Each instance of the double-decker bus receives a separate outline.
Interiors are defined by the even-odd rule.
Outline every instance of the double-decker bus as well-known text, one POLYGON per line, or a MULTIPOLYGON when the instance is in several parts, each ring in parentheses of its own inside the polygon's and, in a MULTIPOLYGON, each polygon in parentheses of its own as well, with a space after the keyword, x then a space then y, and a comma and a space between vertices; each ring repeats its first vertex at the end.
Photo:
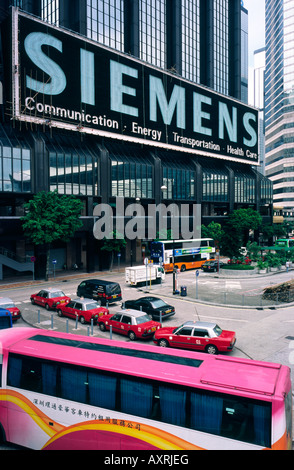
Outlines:
POLYGON ((19 445, 35 449, 55 450, 60 449, 140 450, 261 449, 286 449, 291 447, 291 429, 292 396, 289 367, 282 365, 232 357, 208 355, 190 351, 179 351, 147 345, 130 343, 51 331, 20 327, 0 331, 1 359, 0 408, 0 428, 2 438, 19 445))
POLYGON ((204 238, 200 239, 176 240, 155 241, 151 243, 150 257, 153 262, 158 264, 161 258, 165 272, 173 272, 174 267, 181 270, 182 272, 188 269, 200 268, 204 262, 208 259, 214 258, 215 254, 215 247, 214 240, 209 238, 204 238))

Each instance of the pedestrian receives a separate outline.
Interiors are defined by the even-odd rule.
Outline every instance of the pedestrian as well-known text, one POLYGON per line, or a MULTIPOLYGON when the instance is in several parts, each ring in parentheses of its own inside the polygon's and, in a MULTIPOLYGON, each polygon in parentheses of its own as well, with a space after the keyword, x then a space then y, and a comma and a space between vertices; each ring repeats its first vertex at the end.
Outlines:
POLYGON ((288 273, 290 265, 290 263, 288 260, 286 263, 286 272, 288 273))

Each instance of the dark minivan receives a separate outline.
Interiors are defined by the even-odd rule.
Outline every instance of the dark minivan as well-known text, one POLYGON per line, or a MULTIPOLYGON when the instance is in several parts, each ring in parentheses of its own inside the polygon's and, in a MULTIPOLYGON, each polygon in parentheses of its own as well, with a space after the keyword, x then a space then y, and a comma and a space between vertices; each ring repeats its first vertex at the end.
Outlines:
POLYGON ((101 305, 106 305, 107 301, 110 304, 121 300, 122 298, 120 285, 115 282, 93 279, 88 279, 90 280, 85 280, 80 283, 77 289, 77 296, 81 297, 90 298, 101 301, 101 305))

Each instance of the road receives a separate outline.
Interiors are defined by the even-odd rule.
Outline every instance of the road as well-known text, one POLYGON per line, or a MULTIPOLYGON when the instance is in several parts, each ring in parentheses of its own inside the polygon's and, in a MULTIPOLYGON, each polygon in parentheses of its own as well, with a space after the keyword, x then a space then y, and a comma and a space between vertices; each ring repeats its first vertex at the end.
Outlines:
MULTIPOLYGON (((165 326, 177 326, 188 320, 216 321, 223 329, 235 330, 237 337, 236 348, 228 354, 232 356, 249 358, 257 360, 281 363, 291 368, 292 383, 294 383, 294 311, 293 305, 280 308, 251 308, 223 306, 195 301, 195 271, 188 271, 178 276, 179 285, 186 285, 189 297, 183 297, 172 294, 172 275, 167 275, 164 284, 148 287, 152 294, 162 298, 176 307, 176 315, 164 321, 165 326)), ((53 328, 65 331, 68 326, 68 332, 88 335, 92 333, 90 326, 78 324, 78 330, 74 320, 63 318, 59 318, 55 312, 48 312, 44 309, 30 303, 30 294, 37 292, 43 287, 57 286, 72 298, 76 298, 76 289, 83 276, 79 278, 70 278, 65 282, 57 279, 53 282, 36 283, 32 285, 26 285, 15 287, 1 286, 0 295, 12 298, 21 310, 23 319, 17 321, 15 327, 31 324, 36 327, 51 328, 53 323, 53 328), (40 313, 38 318, 38 309, 40 313)), ((216 293, 224 292, 224 289, 236 294, 241 291, 259 290, 268 285, 279 283, 292 277, 292 273, 283 273, 273 276, 250 279, 221 279, 209 273, 199 273, 198 284, 199 292, 206 290, 212 303, 217 298, 216 293)), ((126 286, 123 273, 113 272, 102 276, 107 279, 119 282, 122 288, 123 300, 135 299, 145 295, 146 286, 139 288, 126 286)), ((109 338, 109 332, 101 332, 98 327, 94 325, 93 336, 109 338)), ((116 311, 121 307, 120 303, 109 306, 111 313, 116 311)), ((114 334, 115 339, 128 341, 128 339, 114 334)))
MULTIPOLYGON (((197 320, 216 321, 222 328, 236 331, 237 337, 237 345, 230 355, 265 361, 280 362, 292 367, 292 378, 294 384, 294 370, 291 358, 294 354, 294 311, 293 306, 272 309, 268 308, 250 308, 232 307, 195 302, 195 297, 191 298, 196 285, 195 276, 195 271, 180 273, 180 284, 189 286, 187 290, 191 292, 191 297, 172 296, 172 275, 167 275, 164 284, 152 286, 151 290, 155 295, 160 296, 174 305, 176 309, 176 315, 165 321, 166 326, 178 325, 188 320, 197 320)), ((31 305, 30 300, 30 294, 39 290, 43 287, 57 285, 68 295, 72 298, 76 298, 76 289, 81 279, 69 279, 65 282, 58 281, 19 287, 5 288, 0 290, 0 295, 11 297, 19 307, 24 318, 35 326, 50 328, 53 315, 54 328, 66 330, 66 318, 59 319, 55 313, 46 311, 40 307, 31 305), (40 310, 41 324, 37 325, 38 317, 38 310, 40 310)), ((239 295, 241 291, 259 290, 268 285, 280 282, 285 279, 286 273, 279 274, 267 278, 238 280, 234 279, 220 279, 209 273, 200 273, 199 280, 199 291, 204 288, 210 296, 210 301, 214 302, 217 293, 223 292, 225 288, 239 295)), ((127 286, 124 282, 123 273, 112 272, 103 277, 119 282, 122 288, 123 300, 138 298, 145 295, 145 285, 140 289, 127 286)), ((69 332, 87 334, 88 327, 79 324, 77 331, 74 320, 68 320, 69 332)), ((103 333, 99 331, 98 327, 94 326, 94 336, 109 337, 109 332, 103 333)), ((110 312, 115 312, 121 304, 113 304, 110 308, 110 312)), ((128 340, 122 337, 118 338, 122 340, 128 340)), ((22 320, 16 324, 21 325, 22 320)))

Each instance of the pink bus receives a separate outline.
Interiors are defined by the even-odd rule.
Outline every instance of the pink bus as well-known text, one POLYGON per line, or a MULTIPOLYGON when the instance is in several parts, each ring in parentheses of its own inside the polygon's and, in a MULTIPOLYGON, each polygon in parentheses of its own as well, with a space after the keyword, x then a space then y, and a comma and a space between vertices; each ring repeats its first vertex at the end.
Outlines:
POLYGON ((233 449, 291 449, 292 411, 290 369, 283 365, 187 351, 181 351, 131 343, 28 328, 0 330, 1 351, 0 426, 2 439, 26 447, 35 449, 166 450, 233 449))

